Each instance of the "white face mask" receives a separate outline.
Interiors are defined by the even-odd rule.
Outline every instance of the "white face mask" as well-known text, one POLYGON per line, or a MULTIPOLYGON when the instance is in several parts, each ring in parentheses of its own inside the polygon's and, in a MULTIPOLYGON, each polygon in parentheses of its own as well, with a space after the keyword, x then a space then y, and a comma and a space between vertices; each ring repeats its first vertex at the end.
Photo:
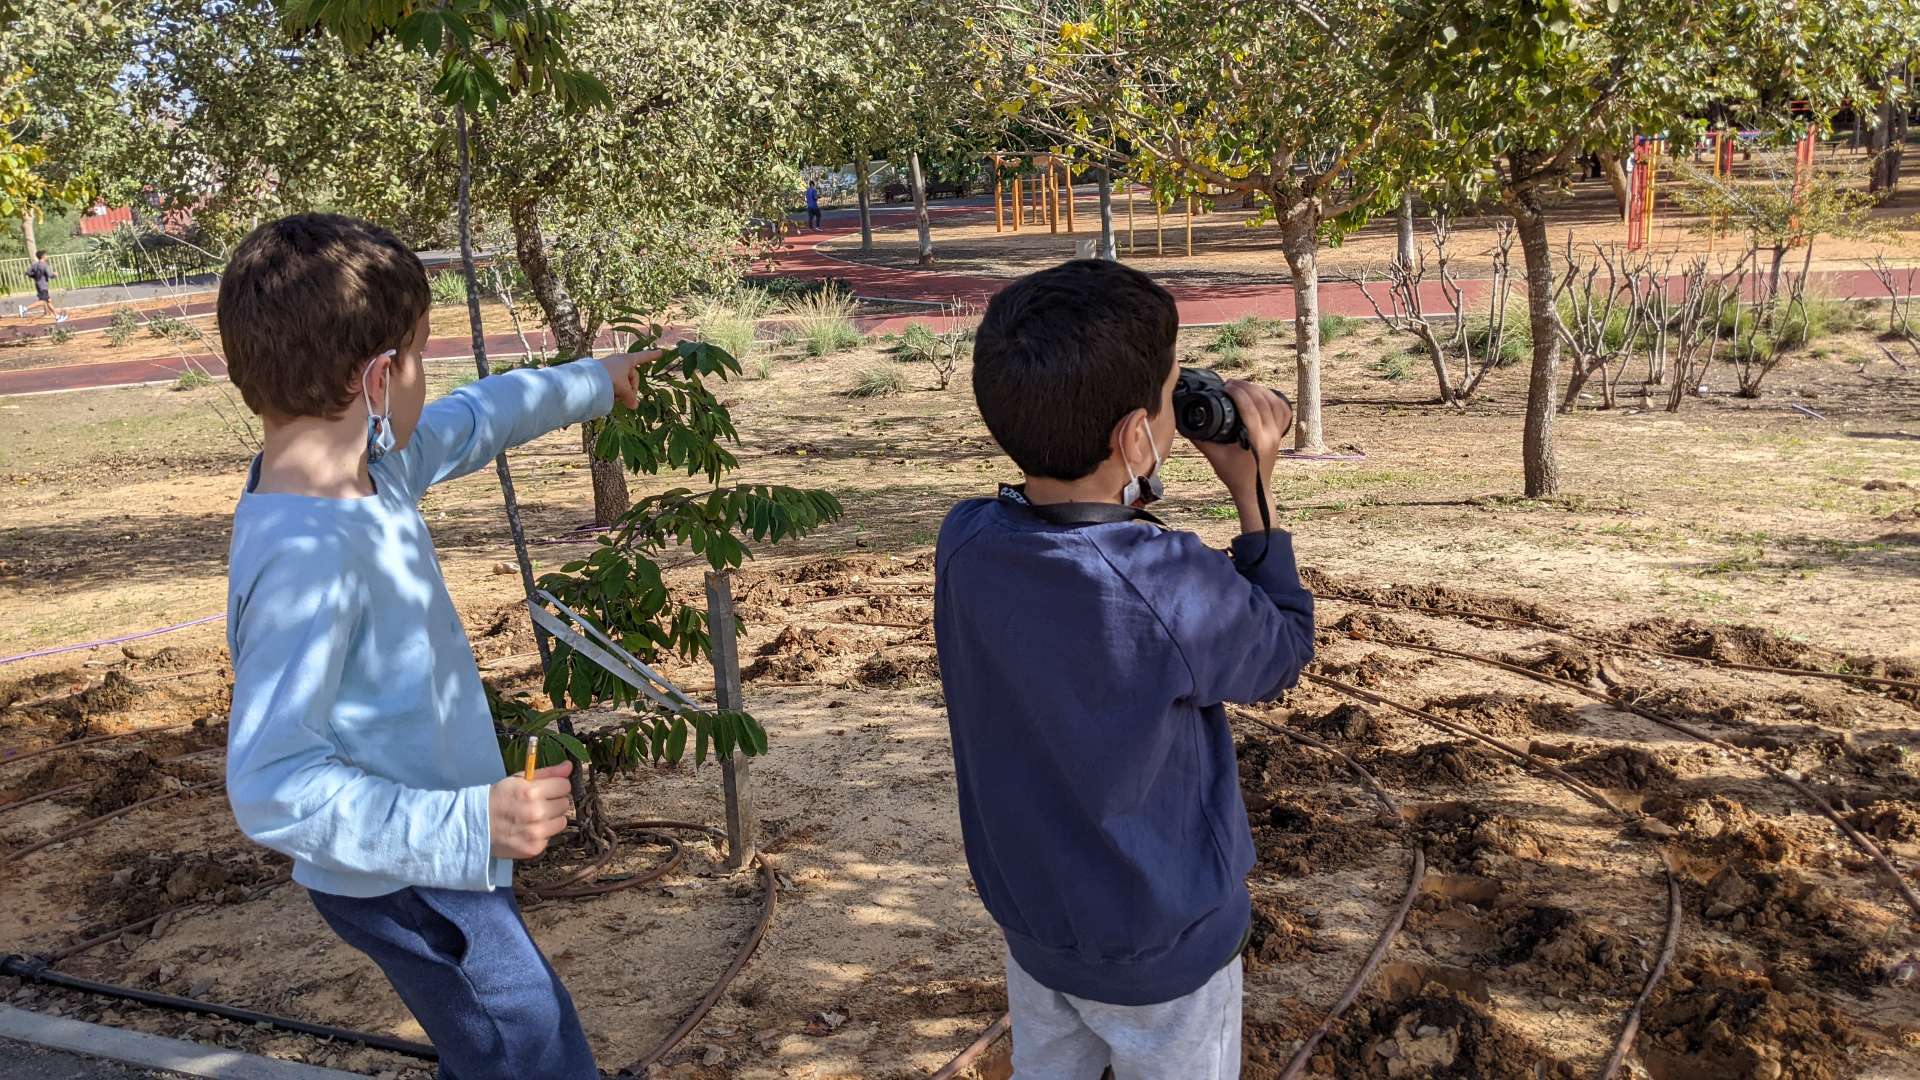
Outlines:
POLYGON ((1164 498, 1165 486, 1161 468, 1162 462, 1152 435, 1150 421, 1145 429, 1150 448, 1154 457, 1154 466, 1147 477, 1136 476, 1129 464, 1127 468, 1130 481, 1121 494, 1121 505, 1145 507, 1164 498))
MULTIPOLYGON (((368 459, 370 463, 380 460, 385 454, 393 450, 396 441, 391 420, 391 364, 389 368, 389 380, 385 385, 382 411, 376 413, 373 408, 370 395, 369 379, 373 361, 370 361, 363 375, 363 393, 368 409, 368 459)), ((385 358, 390 361, 395 357, 397 350, 389 349, 375 359, 385 358)))

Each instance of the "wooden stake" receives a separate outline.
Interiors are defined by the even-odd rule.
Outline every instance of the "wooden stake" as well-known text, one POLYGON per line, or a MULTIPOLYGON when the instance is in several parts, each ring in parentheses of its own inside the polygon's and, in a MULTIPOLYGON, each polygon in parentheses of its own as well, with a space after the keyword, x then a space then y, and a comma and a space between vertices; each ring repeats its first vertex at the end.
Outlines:
POLYGON ((1155 205, 1156 231, 1156 254, 1164 256, 1164 204, 1156 198, 1155 205))
POLYGON ((1194 198, 1190 193, 1187 197, 1186 216, 1186 255, 1190 257, 1193 253, 1193 232, 1194 198))
POLYGON ((1067 232, 1072 235, 1075 231, 1074 200, 1070 163, 1063 163, 1061 169, 1064 182, 1065 215, 1067 232))
POLYGON ((1135 225, 1133 184, 1130 179, 1126 179, 1126 188, 1128 223, 1128 251, 1131 256, 1135 250, 1135 225))
POLYGON ((992 193, 995 209, 995 223, 996 233, 1002 232, 1004 227, 1004 219, 1002 201, 1004 193, 1002 180, 1000 176, 998 158, 992 160, 994 171, 992 186, 992 193))
MULTIPOLYGON (((716 704, 721 711, 738 712, 742 710, 741 674, 738 655, 736 614, 731 593, 730 573, 708 573, 705 578, 709 615, 710 650, 715 678, 716 704)), ((751 792, 749 758, 737 751, 720 762, 726 807, 727 855, 725 864, 730 870, 745 866, 754 854, 755 813, 751 792)))
POLYGON ((1050 158, 1046 172, 1045 201, 1047 212, 1047 221, 1051 232, 1057 234, 1059 230, 1060 216, 1059 195, 1057 173, 1057 162, 1050 158))
POLYGON ((1013 178, 1012 193, 1012 230, 1017 233, 1021 230, 1024 211, 1022 184, 1021 178, 1017 175, 1013 178))

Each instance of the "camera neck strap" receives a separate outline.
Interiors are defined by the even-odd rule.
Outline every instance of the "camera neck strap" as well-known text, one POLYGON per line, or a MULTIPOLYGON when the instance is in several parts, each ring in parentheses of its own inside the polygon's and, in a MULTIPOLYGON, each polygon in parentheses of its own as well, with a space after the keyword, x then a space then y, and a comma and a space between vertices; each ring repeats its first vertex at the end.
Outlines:
POLYGON ((1143 522, 1164 529, 1169 527, 1157 517, 1144 509, 1112 503, 1074 503, 1034 504, 1026 493, 1024 485, 1000 484, 998 498, 1004 503, 1020 507, 1048 524, 1070 527, 1136 521, 1143 522))

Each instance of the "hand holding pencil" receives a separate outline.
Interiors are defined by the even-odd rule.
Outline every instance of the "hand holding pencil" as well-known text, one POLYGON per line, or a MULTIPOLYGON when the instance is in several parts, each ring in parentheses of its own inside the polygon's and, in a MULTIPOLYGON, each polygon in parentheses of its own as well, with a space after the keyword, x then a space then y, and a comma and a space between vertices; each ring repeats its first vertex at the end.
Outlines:
POLYGON ((571 760, 541 769, 537 767, 537 737, 530 737, 524 771, 521 775, 509 776, 495 783, 490 791, 489 814, 492 854, 499 858, 530 859, 543 853, 551 839, 565 828, 571 808, 571 760))

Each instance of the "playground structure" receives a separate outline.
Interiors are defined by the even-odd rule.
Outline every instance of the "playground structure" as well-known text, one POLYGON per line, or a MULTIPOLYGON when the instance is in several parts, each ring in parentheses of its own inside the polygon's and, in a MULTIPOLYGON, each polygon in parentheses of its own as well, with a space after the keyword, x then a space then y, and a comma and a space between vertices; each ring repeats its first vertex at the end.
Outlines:
MULTIPOLYGON (((1022 231, 1023 226, 1046 227, 1056 234, 1064 223, 1066 233, 1076 233, 1071 159, 1050 152, 1028 153, 996 152, 988 155, 996 233, 1022 231)), ((1127 219, 1127 250, 1130 255, 1137 251, 1137 237, 1134 180, 1123 175, 1117 179, 1125 195, 1127 219)), ((1205 211, 1204 201, 1190 192, 1185 199, 1185 256, 1194 254, 1193 224, 1196 214, 1205 211)), ((1165 255, 1165 218, 1169 203, 1154 199, 1155 254, 1165 255)))
MULTIPOLYGON (((1625 219, 1627 251, 1641 251, 1649 244, 1657 217, 1658 175, 1662 158, 1678 157, 1666 135, 1635 136, 1630 158, 1632 168, 1625 219)), ((1689 150, 1695 161, 1704 153, 1707 157, 1710 175, 1718 181, 1732 179, 1736 149, 1749 158, 1752 145, 1765 137, 1762 131, 1714 129, 1705 133, 1689 150)), ((1794 193, 1797 200, 1812 176, 1817 146, 1817 126, 1809 122, 1795 145, 1794 193)), ((1708 252, 1712 250, 1718 231, 1707 234, 1708 252)))

